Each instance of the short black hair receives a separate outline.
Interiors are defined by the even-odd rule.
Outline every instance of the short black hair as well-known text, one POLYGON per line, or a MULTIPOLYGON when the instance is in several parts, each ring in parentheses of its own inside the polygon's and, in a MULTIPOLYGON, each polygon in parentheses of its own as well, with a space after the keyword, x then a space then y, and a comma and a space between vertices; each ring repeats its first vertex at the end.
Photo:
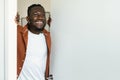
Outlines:
POLYGON ((27 12, 28 17, 29 16, 32 8, 34 7, 38 7, 43 8, 44 11, 44 7, 40 4, 33 4, 29 6, 27 12))

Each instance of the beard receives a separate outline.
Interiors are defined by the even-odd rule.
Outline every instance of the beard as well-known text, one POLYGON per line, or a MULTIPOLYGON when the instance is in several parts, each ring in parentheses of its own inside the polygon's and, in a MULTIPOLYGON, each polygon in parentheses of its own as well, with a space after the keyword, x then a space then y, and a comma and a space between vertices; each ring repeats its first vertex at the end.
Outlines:
POLYGON ((35 27, 35 30, 38 31, 43 31, 45 27, 45 24, 43 27, 39 28, 35 27))
POLYGON ((44 30, 46 23, 45 23, 41 26, 39 27, 30 23, 26 24, 28 25, 28 29, 31 30, 33 30, 37 32, 40 32, 44 30))

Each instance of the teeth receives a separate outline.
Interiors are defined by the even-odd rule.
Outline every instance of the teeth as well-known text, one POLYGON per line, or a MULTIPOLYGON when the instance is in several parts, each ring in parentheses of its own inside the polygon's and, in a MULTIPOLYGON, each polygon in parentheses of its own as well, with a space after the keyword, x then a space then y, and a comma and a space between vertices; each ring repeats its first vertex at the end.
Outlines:
POLYGON ((40 23, 39 24, 44 22, 40 21, 37 21, 36 23, 40 23))

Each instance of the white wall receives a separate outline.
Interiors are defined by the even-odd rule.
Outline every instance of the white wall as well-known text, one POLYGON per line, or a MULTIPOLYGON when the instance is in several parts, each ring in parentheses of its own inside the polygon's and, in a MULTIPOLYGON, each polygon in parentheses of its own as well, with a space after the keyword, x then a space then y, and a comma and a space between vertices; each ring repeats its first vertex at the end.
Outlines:
POLYGON ((1 10, 0 15, 1 20, 0 21, 0 65, 1 63, 0 68, 0 80, 4 80, 4 0, 1 0, 0 3, 1 6, 0 9, 1 10))
POLYGON ((119 6, 120 1, 118 0, 52 0, 51 2, 52 22, 51 30, 52 40, 52 54, 51 59, 52 57, 51 66, 52 71, 50 72, 54 74, 54 80, 120 80, 120 9, 119 11, 120 5, 119 6))

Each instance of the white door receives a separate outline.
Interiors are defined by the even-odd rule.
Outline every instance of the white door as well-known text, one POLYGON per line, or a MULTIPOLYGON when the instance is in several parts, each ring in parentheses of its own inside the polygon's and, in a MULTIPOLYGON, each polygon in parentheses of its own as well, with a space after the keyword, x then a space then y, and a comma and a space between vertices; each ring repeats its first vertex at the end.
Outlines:
POLYGON ((1 12, 0 13, 0 80, 4 80, 4 0, 1 0, 0 3, 1 7, 0 8, 1 12))

